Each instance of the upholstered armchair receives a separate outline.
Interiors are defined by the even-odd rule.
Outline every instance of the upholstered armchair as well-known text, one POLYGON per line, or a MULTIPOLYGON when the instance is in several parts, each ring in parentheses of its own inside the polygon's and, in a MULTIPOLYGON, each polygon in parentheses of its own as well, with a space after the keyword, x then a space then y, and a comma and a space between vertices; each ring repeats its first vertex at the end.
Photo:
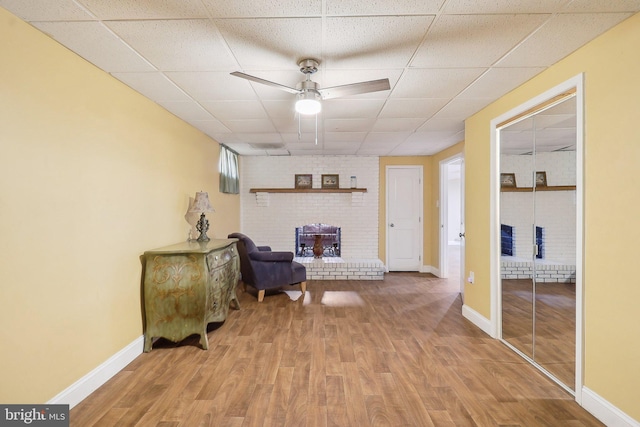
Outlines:
POLYGON ((271 251, 270 246, 256 246, 249 237, 241 233, 232 233, 227 237, 238 239, 238 250, 243 285, 250 285, 258 290, 258 302, 263 301, 266 290, 280 288, 286 285, 299 284, 303 295, 306 290, 306 268, 300 263, 293 261, 293 252, 271 251))

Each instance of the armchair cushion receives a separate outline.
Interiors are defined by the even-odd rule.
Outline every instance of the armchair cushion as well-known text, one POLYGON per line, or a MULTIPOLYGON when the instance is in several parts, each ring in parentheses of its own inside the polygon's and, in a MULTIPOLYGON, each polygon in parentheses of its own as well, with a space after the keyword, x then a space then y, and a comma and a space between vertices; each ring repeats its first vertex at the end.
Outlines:
POLYGON ((256 251, 248 254, 249 258, 254 261, 258 261, 267 262, 271 261, 274 262, 287 262, 289 263, 293 261, 293 252, 284 252, 262 251, 256 251))

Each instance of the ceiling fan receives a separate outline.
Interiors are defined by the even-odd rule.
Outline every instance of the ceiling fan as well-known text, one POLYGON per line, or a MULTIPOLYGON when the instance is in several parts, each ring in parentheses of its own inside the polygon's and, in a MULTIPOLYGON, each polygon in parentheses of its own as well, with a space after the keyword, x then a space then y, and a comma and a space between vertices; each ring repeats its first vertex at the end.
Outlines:
POLYGON ((311 80, 311 74, 317 72, 319 63, 316 59, 304 59, 298 63, 301 73, 306 74, 306 79, 298 84, 294 88, 240 72, 232 72, 231 75, 276 88, 297 95, 296 107, 296 111, 301 114, 313 115, 319 113, 321 109, 321 100, 386 90, 390 90, 390 86, 388 78, 344 85, 326 88, 318 88, 317 83, 311 80))

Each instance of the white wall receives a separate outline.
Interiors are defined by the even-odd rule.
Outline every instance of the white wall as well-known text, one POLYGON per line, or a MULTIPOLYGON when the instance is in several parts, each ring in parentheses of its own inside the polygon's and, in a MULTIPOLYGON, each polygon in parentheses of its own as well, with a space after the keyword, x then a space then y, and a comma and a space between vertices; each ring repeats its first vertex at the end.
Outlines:
POLYGON ((369 156, 294 156, 262 157, 242 156, 240 160, 241 222, 241 231, 251 237, 257 245, 270 245, 273 250, 295 251, 295 228, 308 223, 324 223, 342 227, 342 246, 341 257, 345 259, 378 259, 378 208, 379 157, 369 156), (320 188, 321 174, 339 174, 340 188, 350 188, 350 176, 356 175, 358 188, 367 188, 367 193, 280 193, 256 194, 248 192, 252 188, 294 188, 294 174, 313 174, 313 188, 320 188))
POLYGON ((448 181, 448 205, 447 209, 448 223, 448 240, 449 244, 460 241, 461 223, 461 182, 460 178, 459 165, 451 166, 450 164, 449 169, 454 168, 454 177, 448 181))

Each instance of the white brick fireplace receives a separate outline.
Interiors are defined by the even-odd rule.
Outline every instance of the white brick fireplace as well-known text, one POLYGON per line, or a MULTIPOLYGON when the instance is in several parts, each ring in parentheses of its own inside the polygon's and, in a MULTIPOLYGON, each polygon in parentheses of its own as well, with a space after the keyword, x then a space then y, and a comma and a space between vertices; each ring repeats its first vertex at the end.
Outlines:
MULTIPOLYGON (((257 245, 269 245, 274 250, 295 251, 295 228, 306 224, 323 223, 341 227, 342 250, 341 257, 353 269, 354 265, 363 264, 370 276, 373 262, 382 272, 385 268, 378 259, 378 202, 379 158, 371 156, 277 156, 272 157, 242 156, 240 160, 241 231, 251 237, 257 245), (367 188, 366 193, 270 193, 266 192, 250 193, 251 188, 294 188, 294 174, 313 174, 313 188, 321 188, 321 174, 339 174, 339 188, 350 188, 350 176, 357 176, 357 188, 367 188)), ((306 268, 313 277, 318 268, 306 268)))

